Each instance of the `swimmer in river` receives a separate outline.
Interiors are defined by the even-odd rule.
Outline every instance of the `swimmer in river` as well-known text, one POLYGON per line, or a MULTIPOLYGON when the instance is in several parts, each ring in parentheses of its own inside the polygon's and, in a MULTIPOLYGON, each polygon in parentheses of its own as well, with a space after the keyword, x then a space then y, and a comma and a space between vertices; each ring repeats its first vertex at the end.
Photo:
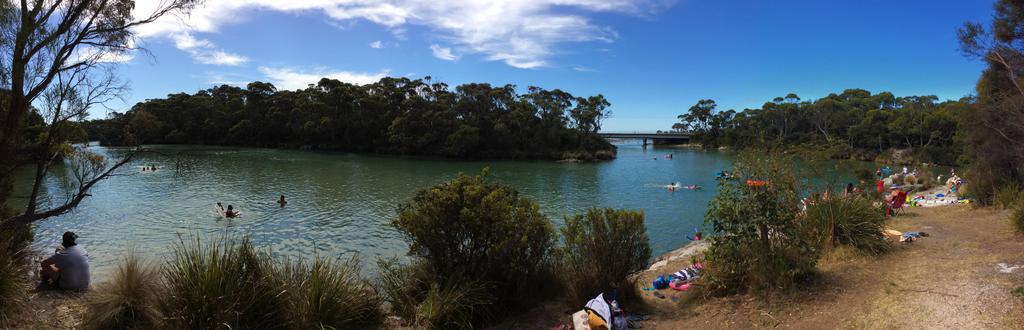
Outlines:
POLYGON ((278 201, 276 202, 283 208, 288 203, 286 200, 284 195, 281 195, 278 201))
POLYGON ((233 206, 232 205, 228 205, 227 210, 224 212, 224 216, 228 218, 232 218, 236 217, 241 213, 233 210, 233 206))
POLYGON ((698 185, 688 185, 683 187, 686 189, 693 190, 698 190, 702 189, 702 187, 698 185))

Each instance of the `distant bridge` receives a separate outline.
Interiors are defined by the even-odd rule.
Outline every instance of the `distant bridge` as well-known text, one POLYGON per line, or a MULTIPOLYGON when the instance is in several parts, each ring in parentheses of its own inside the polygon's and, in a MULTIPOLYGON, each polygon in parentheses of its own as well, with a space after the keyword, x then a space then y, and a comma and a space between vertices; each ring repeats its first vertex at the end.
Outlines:
POLYGON ((649 140, 655 143, 663 143, 667 142, 680 143, 686 143, 690 141, 692 135, 688 132, 599 132, 598 135, 607 139, 638 139, 643 141, 643 145, 647 145, 649 140))

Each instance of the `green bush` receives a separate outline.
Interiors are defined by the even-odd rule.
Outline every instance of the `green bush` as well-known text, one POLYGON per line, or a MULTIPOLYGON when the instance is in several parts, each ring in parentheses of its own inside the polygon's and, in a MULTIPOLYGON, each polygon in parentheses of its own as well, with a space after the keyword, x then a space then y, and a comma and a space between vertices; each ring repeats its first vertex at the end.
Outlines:
POLYGON ((992 198, 994 206, 1000 207, 1006 209, 1010 209, 1018 205, 1018 202, 1021 201, 1022 194, 1021 187, 1015 183, 1009 183, 995 190, 992 198))
POLYGON ((1020 201, 1010 214, 1010 219, 1013 225, 1020 233, 1024 233, 1024 201, 1020 201))
POLYGON ((152 328, 160 324, 162 316, 158 308, 159 302, 163 293, 159 284, 159 268, 143 263, 136 254, 129 254, 118 268, 111 281, 100 284, 86 296, 85 305, 87 311, 84 316, 83 323, 87 329, 137 329, 152 328))
POLYGON ((166 325, 172 328, 218 328, 226 326, 232 328, 266 328, 287 324, 282 316, 283 306, 280 297, 281 290, 268 285, 272 270, 268 256, 255 250, 248 239, 237 241, 224 239, 203 245, 197 238, 187 243, 183 239, 174 249, 174 255, 162 272, 164 284, 168 291, 162 299, 161 309, 165 316, 166 325))
POLYGON ((792 171, 793 161, 786 157, 744 154, 737 159, 734 171, 745 176, 740 180, 722 182, 706 213, 705 224, 713 228, 717 235, 710 238, 710 246, 706 254, 707 268, 705 279, 710 293, 719 294, 739 293, 751 291, 766 294, 771 290, 791 287, 794 283, 811 275, 817 260, 817 249, 800 235, 796 221, 799 202, 799 192, 798 181, 792 171), (765 180, 767 184, 747 184, 748 180, 765 180))
POLYGON ((563 255, 564 274, 568 277, 567 282, 574 303, 583 303, 599 293, 615 290, 623 297, 637 297, 635 283, 629 280, 630 275, 646 268, 651 257, 651 251, 648 237, 644 223, 643 211, 609 209, 589 209, 586 214, 566 217, 564 226, 561 230, 564 242, 563 255))
MULTIPOLYGON (((0 229, 0 328, 10 321, 14 316, 22 310, 26 298, 25 289, 29 281, 27 268, 27 260, 31 250, 28 244, 32 238, 31 226, 23 225, 0 229)), ((4 216, 5 212, 0 205, 0 216, 4 216)))
POLYGON ((884 229, 885 217, 873 204, 871 199, 857 197, 835 198, 827 200, 820 200, 807 207, 804 218, 799 221, 801 231, 805 237, 821 248, 832 248, 842 245, 851 246, 864 253, 872 255, 879 255, 889 251, 891 246, 884 238, 882 231, 884 229))
POLYGON ((14 316, 22 310, 25 297, 24 293, 27 281, 25 268, 21 262, 6 250, 0 250, 0 328, 4 328, 4 325, 11 321, 14 316))
MULTIPOLYGON (((461 174, 453 180, 418 192, 411 203, 400 207, 398 217, 391 223, 410 242, 409 253, 430 274, 428 292, 418 297, 415 305, 420 306, 432 295, 441 298, 450 296, 433 290, 443 290, 465 283, 478 283, 494 303, 489 311, 481 308, 472 310, 474 325, 479 327, 484 319, 493 318, 493 311, 505 312, 519 310, 534 303, 546 294, 533 289, 549 280, 555 242, 553 225, 539 210, 538 205, 509 186, 486 182, 486 168, 481 175, 471 177, 461 174)), ((454 289, 463 292, 476 292, 476 290, 454 289)), ((476 296, 469 294, 456 296, 476 296)))
POLYGON ((329 328, 340 329, 365 329, 380 326, 384 317, 377 294, 369 284, 359 277, 360 271, 359 260, 355 255, 348 259, 334 261, 317 257, 310 263, 285 261, 276 265, 271 286, 283 294, 284 313, 290 327, 302 329, 329 328))

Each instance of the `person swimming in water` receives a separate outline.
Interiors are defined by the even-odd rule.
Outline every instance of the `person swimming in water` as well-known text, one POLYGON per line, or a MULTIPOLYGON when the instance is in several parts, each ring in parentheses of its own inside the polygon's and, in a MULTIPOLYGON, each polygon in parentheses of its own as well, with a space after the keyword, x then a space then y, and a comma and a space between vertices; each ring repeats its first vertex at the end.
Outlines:
POLYGON ((281 195, 278 201, 276 202, 283 208, 288 203, 286 200, 284 195, 281 195))
POLYGON ((224 213, 224 216, 228 218, 232 218, 236 217, 240 215, 240 212, 238 211, 233 210, 233 205, 228 205, 227 209, 224 213))
POLYGON ((671 182, 667 187, 668 191, 675 191, 678 187, 677 183, 673 182, 671 182))

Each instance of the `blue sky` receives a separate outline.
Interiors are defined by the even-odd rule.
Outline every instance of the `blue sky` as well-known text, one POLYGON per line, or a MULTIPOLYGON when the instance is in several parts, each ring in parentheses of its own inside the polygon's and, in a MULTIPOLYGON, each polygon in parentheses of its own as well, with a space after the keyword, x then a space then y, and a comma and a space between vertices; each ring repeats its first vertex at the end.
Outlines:
MULTIPOLYGON (((469 82, 560 88, 580 97, 601 93, 612 103, 613 116, 604 123, 607 131, 648 131, 670 128, 676 116, 703 97, 717 100, 721 110, 755 107, 792 91, 807 100, 851 88, 891 92, 897 95, 935 95, 950 100, 971 94, 983 64, 960 55, 954 30, 965 21, 989 22, 992 12, 990 1, 937 1, 703 0, 533 0, 529 1, 425 0, 211 0, 187 17, 169 17, 140 29, 141 43, 152 55, 136 54, 118 69, 130 86, 125 103, 107 104, 115 111, 125 111, 136 102, 180 92, 193 92, 220 84, 243 84, 256 80, 273 82, 280 89, 293 89, 327 76, 362 84, 385 75, 419 78, 428 75, 452 85, 469 82)), ((151 1, 140 1, 139 11, 146 11, 151 1)), ((102 117, 107 110, 97 109, 92 117, 102 117)))

